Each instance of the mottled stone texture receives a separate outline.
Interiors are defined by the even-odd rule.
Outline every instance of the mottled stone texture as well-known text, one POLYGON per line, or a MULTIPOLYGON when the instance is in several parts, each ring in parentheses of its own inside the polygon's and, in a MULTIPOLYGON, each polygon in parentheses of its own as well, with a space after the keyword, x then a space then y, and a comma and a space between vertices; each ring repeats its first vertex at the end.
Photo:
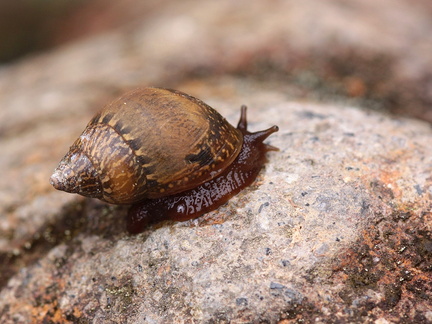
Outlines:
POLYGON ((430 5, 405 1, 361 1, 346 3, 338 1, 277 1, 231 2, 166 2, 158 14, 127 26, 2 68, 0 74, 0 167, 3 172, 0 181, 0 323, 274 323, 366 323, 432 323, 432 187, 431 126, 425 122, 374 112, 370 108, 386 107, 397 112, 408 102, 406 113, 430 120, 431 107, 430 68, 430 5), (193 94, 215 107, 233 123, 237 123, 239 106, 247 103, 251 130, 258 130, 277 124, 281 129, 267 140, 281 151, 269 153, 269 161, 255 183, 219 209, 191 222, 158 224, 133 237, 124 230, 127 209, 56 191, 47 183, 52 170, 98 108, 124 90, 141 85, 170 86, 193 94))

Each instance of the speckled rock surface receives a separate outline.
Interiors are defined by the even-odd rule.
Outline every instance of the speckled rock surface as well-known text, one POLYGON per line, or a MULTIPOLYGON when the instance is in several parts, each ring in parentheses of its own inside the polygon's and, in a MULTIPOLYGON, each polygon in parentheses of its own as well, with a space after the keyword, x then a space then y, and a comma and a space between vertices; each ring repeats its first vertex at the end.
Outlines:
MULTIPOLYGON (((170 1, 164 14, 127 29, 91 38, 0 69, 0 168, 5 171, 0 179, 0 318, 2 323, 52 322, 91 323, 167 323, 332 322, 404 322, 427 323, 432 321, 432 158, 430 152, 432 127, 424 122, 387 115, 364 109, 377 104, 365 89, 385 96, 393 85, 395 93, 411 80, 427 80, 428 45, 417 26, 428 27, 427 13, 402 1, 393 2, 392 15, 403 13, 406 34, 392 30, 389 17, 380 20, 376 5, 371 2, 360 11, 331 1, 322 2, 320 11, 307 7, 308 1, 296 6, 291 2, 275 2, 275 8, 298 10, 292 21, 309 26, 322 25, 321 35, 305 33, 286 23, 286 19, 259 1, 236 15, 226 0, 218 6, 180 8, 170 1), (163 85, 186 91, 211 104, 235 125, 241 104, 248 104, 251 131, 277 124, 281 129, 267 140, 281 151, 269 153, 269 161, 254 184, 219 209, 191 222, 158 224, 133 237, 124 230, 126 207, 118 207, 53 190, 47 181, 53 169, 97 109, 123 90, 140 85, 163 85), (342 49, 348 46, 394 58, 389 80, 379 73, 389 65, 377 64, 365 74, 356 74, 372 56, 358 56, 366 60, 348 60, 342 49), (362 108, 346 104, 352 100, 326 96, 327 104, 316 100, 326 91, 331 93, 335 88, 315 82, 320 76, 351 89, 348 93, 362 97, 362 108), (384 24, 379 42, 374 22, 345 25, 346 19, 321 20, 316 17, 339 17, 340 10, 384 24), (322 48, 323 62, 333 56, 333 62, 310 68, 311 56, 303 57, 299 54, 314 52, 322 48), (355 67, 349 80, 326 66, 355 67), (307 91, 287 76, 297 75, 310 86, 307 91), (300 19, 302 12, 325 12, 312 19, 300 19), (267 17, 269 24, 256 25, 257 18, 267 17), (246 32, 253 27, 261 33, 259 38, 246 32), (408 38, 414 51, 402 51, 408 38)), ((427 81, 411 105, 421 101, 423 113, 429 98, 427 81)))
MULTIPOLYGON (((431 228, 432 160, 427 150, 432 134, 430 125, 410 120, 393 119, 355 109, 287 102, 275 105, 250 108, 251 128, 258 129, 269 125, 276 120, 282 130, 269 139, 270 143, 281 148, 280 152, 270 154, 270 160, 257 182, 221 208, 196 221, 181 223, 162 223, 137 236, 130 236, 122 230, 124 210, 71 196, 69 209, 59 211, 52 227, 75 233, 17 272, 2 289, 0 301, 3 319, 17 319, 66 318, 72 321, 80 318, 95 321, 128 321, 132 323, 227 320, 252 321, 256 320, 273 321, 283 318, 317 318, 341 311, 340 317, 355 321, 361 319, 359 312, 371 306, 373 316, 392 319, 386 307, 401 307, 400 302, 408 303, 418 317, 430 319, 431 293, 430 279, 431 269, 430 232, 431 228), (210 219, 221 213, 226 222, 214 224, 210 219)), ((65 203, 64 193, 50 192, 43 199, 54 201, 52 213, 65 203)))

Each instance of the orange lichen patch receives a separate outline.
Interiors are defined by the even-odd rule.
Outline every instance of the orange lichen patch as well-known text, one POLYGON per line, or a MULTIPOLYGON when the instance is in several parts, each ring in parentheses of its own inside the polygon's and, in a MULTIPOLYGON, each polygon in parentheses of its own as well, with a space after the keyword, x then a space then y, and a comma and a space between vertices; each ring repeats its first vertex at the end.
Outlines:
POLYGON ((43 304, 38 307, 36 307, 31 310, 33 323, 42 323, 46 322, 59 323, 72 323, 71 321, 67 320, 65 315, 59 307, 57 299, 43 304))
MULTIPOLYGON (((404 161, 411 158, 406 152, 405 150, 398 150, 389 151, 389 154, 385 156, 376 156, 372 158, 363 160, 361 164, 356 165, 356 169, 359 173, 358 178, 362 183, 378 196, 381 201, 388 202, 393 201, 399 204, 404 200, 412 201, 417 200, 417 195, 415 195, 415 200, 412 195, 415 194, 414 184, 402 179, 411 179, 415 171, 405 166, 404 161)), ((352 180, 353 175, 349 174, 349 180, 352 180)), ((350 169, 354 169, 352 165, 350 169)))
POLYGON ((285 319, 280 321, 279 320, 278 324, 290 324, 291 322, 289 320, 285 319))
POLYGON ((396 181, 402 177, 402 173, 400 171, 396 170, 397 171, 392 171, 380 170, 379 178, 382 183, 389 189, 392 191, 395 198, 400 198, 402 194, 400 189, 396 181))
POLYGON ((83 316, 83 312, 77 307, 73 307, 73 311, 72 314, 75 318, 79 318, 83 316))
POLYGON ((416 305, 416 310, 425 307, 430 307, 432 300, 432 234, 428 229, 432 223, 432 212, 409 212, 405 210, 394 211, 391 215, 384 216, 361 233, 360 239, 348 250, 344 251, 334 263, 332 278, 335 282, 344 282, 345 284, 339 295, 346 304, 350 305, 361 296, 367 295, 369 291, 373 291, 375 297, 369 298, 368 302, 357 306, 367 308, 368 313, 374 313, 379 316, 384 316, 389 321, 411 316, 416 312, 406 313, 406 305, 416 305), (392 315, 387 314, 388 309, 392 309, 392 315))

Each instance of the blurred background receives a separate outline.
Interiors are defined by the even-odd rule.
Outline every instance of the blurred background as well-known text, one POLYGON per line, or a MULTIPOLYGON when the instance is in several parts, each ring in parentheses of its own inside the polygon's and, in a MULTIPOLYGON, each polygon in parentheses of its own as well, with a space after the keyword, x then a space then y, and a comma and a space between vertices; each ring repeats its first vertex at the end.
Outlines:
MULTIPOLYGON (((349 2, 337 0, 295 2, 271 0, 266 1, 208 2, 184 1, 180 4, 172 0, 155 1, 121 0, 30 0, 4 1, 0 1, 0 64, 5 65, 84 39, 119 31, 125 37, 131 32, 144 28, 150 35, 153 31, 160 34, 160 44, 154 44, 153 52, 159 50, 162 57, 167 54, 167 48, 174 47, 196 33, 196 46, 201 48, 194 52, 185 53, 183 47, 164 69, 169 69, 176 64, 184 65, 180 76, 178 70, 173 77, 179 79, 224 75, 238 76, 261 81, 264 87, 283 87, 294 99, 304 98, 334 102, 342 100, 372 109, 378 109, 432 121, 432 1, 419 0, 414 3, 407 0, 389 1, 354 0, 349 2)), ((168 80, 163 82, 158 78, 164 85, 170 85, 168 80)))
POLYGON ((70 0, 29 0, 7 1, 2 0, 0 4, 0 62, 4 64, 18 59, 30 54, 40 52, 74 40, 126 24, 134 14, 133 6, 131 1, 70 0))

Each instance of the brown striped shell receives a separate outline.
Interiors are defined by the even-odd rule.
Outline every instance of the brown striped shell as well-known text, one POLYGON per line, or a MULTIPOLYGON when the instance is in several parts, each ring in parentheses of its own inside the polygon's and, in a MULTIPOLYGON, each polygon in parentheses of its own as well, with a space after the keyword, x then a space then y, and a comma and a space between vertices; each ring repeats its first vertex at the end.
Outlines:
POLYGON ((109 203, 128 204, 138 202, 146 198, 158 198, 191 189, 219 175, 239 154, 243 140, 241 132, 230 124, 215 110, 200 100, 178 91, 158 88, 141 88, 126 94, 109 104, 96 114, 59 164, 50 179, 51 184, 57 189, 90 197, 98 198, 109 203))

